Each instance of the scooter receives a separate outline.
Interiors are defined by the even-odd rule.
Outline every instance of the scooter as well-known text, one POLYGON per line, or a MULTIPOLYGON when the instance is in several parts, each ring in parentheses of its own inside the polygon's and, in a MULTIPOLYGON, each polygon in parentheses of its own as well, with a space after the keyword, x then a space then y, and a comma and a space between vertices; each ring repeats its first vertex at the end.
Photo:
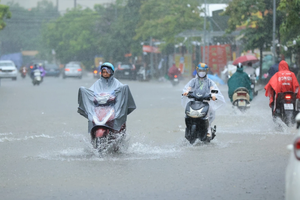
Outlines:
POLYGON ((250 75, 252 76, 249 75, 251 82, 251 88, 253 96, 253 99, 256 95, 257 97, 258 91, 255 91, 255 86, 257 82, 256 78, 254 77, 256 76, 250 75))
POLYGON ((179 84, 179 79, 177 75, 173 75, 175 76, 170 77, 170 80, 173 86, 175 86, 179 84))
POLYGON ((32 81, 33 85, 39 85, 40 84, 42 80, 41 71, 39 69, 35 69, 33 72, 33 74, 32 81))
POLYGON ((276 118, 277 117, 278 117, 288 126, 295 123, 295 118, 298 113, 299 113, 300 109, 300 103, 298 99, 296 98, 297 94, 293 92, 285 92, 283 93, 279 93, 277 94, 276 105, 275 109, 272 113, 272 116, 276 118))
POLYGON ((235 90, 233 95, 232 98, 233 101, 232 102, 233 106, 238 108, 242 112, 250 108, 250 100, 249 91, 244 87, 240 87, 235 90))
POLYGON ((150 71, 145 69, 145 67, 141 66, 143 67, 140 67, 137 73, 137 80, 142 81, 149 81, 151 77, 150 72, 150 71))
POLYGON ((102 93, 94 96, 94 109, 96 114, 93 117, 92 124, 93 122, 93 127, 91 130, 91 141, 94 148, 100 152, 111 147, 113 148, 113 151, 118 151, 120 146, 125 139, 126 134, 126 124, 123 124, 120 130, 115 130, 111 129, 108 125, 113 126, 115 115, 115 111, 114 107, 115 103, 115 98, 114 94, 102 93))
MULTIPOLYGON (((211 130, 211 134, 209 137, 207 136, 209 125, 209 118, 208 114, 209 108, 209 103, 208 103, 212 97, 211 94, 205 96, 201 96, 197 95, 197 91, 194 92, 190 91, 187 96, 188 98, 193 99, 187 103, 185 111, 186 116, 185 119, 186 126, 185 133, 185 138, 193 145, 197 138, 201 141, 205 142, 209 142, 214 139, 216 131, 216 126, 214 126, 211 130)), ((212 90, 211 93, 218 93, 218 90, 212 90)))
POLYGON ((27 71, 25 67, 23 67, 21 71, 21 77, 24 78, 26 77, 27 71))

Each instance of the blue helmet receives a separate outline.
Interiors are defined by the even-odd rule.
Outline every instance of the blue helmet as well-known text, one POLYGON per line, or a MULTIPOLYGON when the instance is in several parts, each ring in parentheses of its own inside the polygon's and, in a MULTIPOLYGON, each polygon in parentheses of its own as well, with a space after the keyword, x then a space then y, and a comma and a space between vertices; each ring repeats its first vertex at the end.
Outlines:
POLYGON ((196 68, 197 71, 208 71, 208 67, 207 64, 203 63, 199 63, 197 67, 196 68))
POLYGON ((104 62, 101 66, 100 69, 102 70, 103 67, 106 67, 111 69, 114 74, 114 66, 112 64, 108 62, 104 62))

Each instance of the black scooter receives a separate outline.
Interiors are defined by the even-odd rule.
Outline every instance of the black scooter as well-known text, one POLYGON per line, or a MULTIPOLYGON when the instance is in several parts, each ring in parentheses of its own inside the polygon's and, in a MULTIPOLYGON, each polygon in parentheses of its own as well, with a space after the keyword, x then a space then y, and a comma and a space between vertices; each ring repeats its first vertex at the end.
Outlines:
POLYGON ((272 112, 273 117, 278 117, 287 125, 294 124, 295 122, 295 118, 296 116, 299 112, 300 107, 300 103, 297 99, 297 94, 293 92, 285 92, 281 93, 278 93, 277 96, 276 103, 276 107, 275 111, 272 112))
MULTIPOLYGON (((187 97, 192 99, 191 101, 187 103, 185 111, 186 116, 185 119, 186 127, 185 134, 185 138, 192 144, 198 139, 201 141, 205 142, 209 142, 214 139, 216 130, 216 126, 214 126, 211 130, 211 136, 207 136, 209 125, 209 118, 208 114, 209 108, 209 103, 208 103, 212 97, 211 94, 205 96, 201 96, 197 95, 197 91, 192 92, 190 91, 187 96, 187 97)), ((212 90, 211 93, 218 93, 218 90, 212 90)))

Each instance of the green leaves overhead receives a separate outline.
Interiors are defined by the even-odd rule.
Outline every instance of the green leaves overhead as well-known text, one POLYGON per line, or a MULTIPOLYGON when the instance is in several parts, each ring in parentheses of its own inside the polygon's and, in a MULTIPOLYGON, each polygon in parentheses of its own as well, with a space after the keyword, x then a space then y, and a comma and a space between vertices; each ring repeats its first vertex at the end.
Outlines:
POLYGON ((9 10, 9 6, 4 5, 0 4, 0 30, 2 30, 6 25, 5 21, 4 20, 4 19, 8 19, 11 18, 11 12, 9 10))
POLYGON ((202 11, 197 0, 189 0, 185 1, 177 0, 163 0, 159 1, 153 0, 144 0, 140 10, 141 19, 140 20, 136 30, 137 33, 134 39, 139 40, 145 40, 151 37, 164 41, 168 44, 169 43, 174 43, 175 36, 181 32, 185 30, 194 29, 202 29, 202 21, 199 15, 202 11))
POLYGON ((98 48, 98 40, 97 40, 99 36, 95 30, 97 29, 96 22, 100 19, 98 14, 90 9, 83 9, 79 7, 78 8, 70 10, 63 16, 58 18, 57 20, 50 23, 47 26, 43 31, 43 35, 45 46, 49 49, 55 49, 57 57, 64 63, 68 62, 72 60, 76 60, 85 61, 89 59, 93 60, 93 58, 98 48))

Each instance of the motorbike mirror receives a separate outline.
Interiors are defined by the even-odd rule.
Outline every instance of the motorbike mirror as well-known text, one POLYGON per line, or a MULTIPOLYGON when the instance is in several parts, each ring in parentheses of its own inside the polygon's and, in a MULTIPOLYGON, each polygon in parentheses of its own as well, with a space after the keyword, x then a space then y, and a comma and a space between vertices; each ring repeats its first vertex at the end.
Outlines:
POLYGON ((218 92, 218 90, 211 90, 211 93, 213 93, 217 94, 218 92))

